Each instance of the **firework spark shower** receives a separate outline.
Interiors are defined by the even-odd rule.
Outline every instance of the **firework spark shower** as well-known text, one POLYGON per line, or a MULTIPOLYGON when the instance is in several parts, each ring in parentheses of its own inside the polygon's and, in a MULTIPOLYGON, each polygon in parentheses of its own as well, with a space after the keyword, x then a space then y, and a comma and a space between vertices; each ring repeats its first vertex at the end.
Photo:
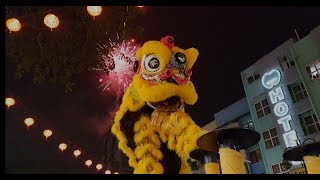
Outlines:
POLYGON ((128 86, 131 83, 134 73, 133 69, 134 65, 134 61, 136 61, 135 55, 136 51, 140 46, 136 43, 134 39, 129 40, 118 43, 114 42, 109 38, 109 42, 103 45, 99 45, 98 49, 99 57, 103 64, 104 68, 103 67, 104 72, 99 78, 100 87, 103 91, 107 90, 108 91, 116 92, 117 94, 123 92, 128 86))

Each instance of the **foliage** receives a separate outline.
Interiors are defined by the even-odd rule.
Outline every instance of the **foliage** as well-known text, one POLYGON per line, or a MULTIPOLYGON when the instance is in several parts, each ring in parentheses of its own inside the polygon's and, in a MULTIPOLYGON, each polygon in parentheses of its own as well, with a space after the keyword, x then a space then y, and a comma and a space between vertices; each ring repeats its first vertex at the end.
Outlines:
POLYGON ((8 29, 5 36, 6 44, 6 60, 16 64, 16 77, 20 78, 28 74, 32 75, 34 83, 41 83, 45 82, 62 84, 65 88, 66 92, 70 92, 75 85, 74 78, 77 75, 95 67, 101 67, 102 65, 98 59, 97 45, 105 42, 110 38, 115 39, 118 32, 121 39, 125 40, 132 37, 139 38, 142 34, 143 28, 134 22, 141 14, 142 10, 134 6, 128 7, 103 7, 102 13, 98 16, 94 18, 87 13, 86 7, 73 6, 59 7, 18 7, 5 7, 6 19, 14 17, 21 21, 22 27, 20 31, 10 33, 8 29), (43 18, 49 13, 53 13, 59 18, 60 22, 59 26, 52 30, 44 25, 43 18))

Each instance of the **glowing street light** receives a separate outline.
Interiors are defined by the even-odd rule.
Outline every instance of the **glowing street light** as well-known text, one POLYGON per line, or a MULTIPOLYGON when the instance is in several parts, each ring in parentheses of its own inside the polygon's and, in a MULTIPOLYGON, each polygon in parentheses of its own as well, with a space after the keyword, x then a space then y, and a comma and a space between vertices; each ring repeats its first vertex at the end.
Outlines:
POLYGON ((47 129, 48 130, 44 130, 43 133, 43 135, 46 137, 46 141, 53 133, 52 131, 47 129))
POLYGON ((93 163, 92 160, 87 160, 85 163, 89 168, 92 164, 93 163))
POLYGON ((77 156, 81 155, 81 151, 77 149, 78 150, 75 150, 73 154, 74 154, 75 157, 79 157, 77 156))
POLYGON ((24 121, 25 125, 26 123, 27 128, 28 128, 34 124, 34 119, 32 118, 26 118, 24 121))
POLYGON ((67 150, 67 144, 63 143, 62 143, 60 144, 59 145, 59 149, 63 152, 66 148, 67 150))
POLYGON ((6 98, 5 101, 6 106, 7 106, 9 109, 11 105, 12 107, 15 103, 15 100, 12 98, 6 98))

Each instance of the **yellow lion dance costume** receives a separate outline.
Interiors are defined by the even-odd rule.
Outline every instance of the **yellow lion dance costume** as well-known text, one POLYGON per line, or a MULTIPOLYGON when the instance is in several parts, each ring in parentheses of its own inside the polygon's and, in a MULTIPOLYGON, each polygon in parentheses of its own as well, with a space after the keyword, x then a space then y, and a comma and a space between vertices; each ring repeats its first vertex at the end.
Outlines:
POLYGON ((119 109, 116 114, 112 128, 112 133, 119 139, 118 146, 126 155, 129 159, 129 165, 134 169, 133 174, 152 174, 175 173, 186 174, 191 173, 191 169, 187 161, 189 157, 189 153, 197 147, 196 141, 200 135, 201 130, 194 122, 189 115, 184 112, 184 103, 191 105, 196 103, 198 97, 194 86, 190 79, 192 73, 191 68, 196 61, 199 53, 197 49, 191 48, 185 50, 175 46, 173 37, 167 36, 158 41, 149 41, 145 43, 136 51, 136 57, 139 63, 137 70, 132 82, 125 92, 119 109))

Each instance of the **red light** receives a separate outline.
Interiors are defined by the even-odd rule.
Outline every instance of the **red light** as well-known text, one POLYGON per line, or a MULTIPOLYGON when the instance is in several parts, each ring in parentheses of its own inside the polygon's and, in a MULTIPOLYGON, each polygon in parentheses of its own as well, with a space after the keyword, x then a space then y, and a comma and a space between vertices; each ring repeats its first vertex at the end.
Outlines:
POLYGON ((99 79, 99 82, 102 82, 102 79, 99 79))

